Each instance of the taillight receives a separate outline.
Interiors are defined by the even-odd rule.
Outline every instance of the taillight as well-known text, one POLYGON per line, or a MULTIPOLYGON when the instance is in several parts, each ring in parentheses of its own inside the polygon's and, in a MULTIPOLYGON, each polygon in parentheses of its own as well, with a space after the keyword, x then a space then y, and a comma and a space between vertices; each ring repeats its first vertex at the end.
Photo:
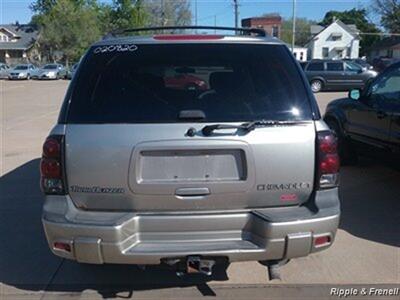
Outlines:
POLYGON ((320 188, 332 188, 338 186, 339 178, 340 161, 339 156, 337 150, 337 139, 333 132, 329 131, 325 131, 317 133, 317 144, 318 158, 317 162, 318 170, 318 183, 320 188))
POLYGON ((47 138, 43 146, 43 150, 42 157, 40 164, 41 180, 41 187, 42 191, 46 194, 52 194, 61 195, 66 193, 64 173, 63 164, 63 147, 64 137, 61 135, 52 135, 47 138))

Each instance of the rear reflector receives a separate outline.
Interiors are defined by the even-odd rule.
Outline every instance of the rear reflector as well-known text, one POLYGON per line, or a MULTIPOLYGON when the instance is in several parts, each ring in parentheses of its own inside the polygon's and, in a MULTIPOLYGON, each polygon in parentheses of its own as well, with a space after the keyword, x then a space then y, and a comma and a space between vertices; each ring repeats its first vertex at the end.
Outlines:
POLYGON ((327 236, 321 236, 314 238, 314 246, 318 247, 319 246, 329 245, 331 243, 331 239, 329 235, 325 235, 327 236))
POLYGON ((159 40, 214 40, 221 39, 224 37, 221 35, 199 35, 194 34, 190 35, 157 35, 153 36, 154 39, 159 40))
POLYGON ((59 242, 55 242, 53 246, 53 247, 55 250, 59 250, 69 252, 71 252, 71 245, 67 243, 59 242))

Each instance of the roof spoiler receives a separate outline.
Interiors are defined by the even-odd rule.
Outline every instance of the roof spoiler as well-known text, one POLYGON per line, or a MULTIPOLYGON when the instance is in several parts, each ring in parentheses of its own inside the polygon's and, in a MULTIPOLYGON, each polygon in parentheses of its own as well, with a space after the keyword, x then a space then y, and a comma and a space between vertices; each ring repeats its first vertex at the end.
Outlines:
POLYGON ((129 33, 134 33, 148 31, 159 31, 172 30, 170 31, 181 30, 191 29, 200 30, 214 30, 229 31, 233 31, 239 35, 253 35, 266 38, 267 34, 264 29, 258 28, 244 28, 226 27, 204 26, 166 26, 164 27, 155 27, 135 28, 115 30, 110 32, 103 37, 103 39, 113 38, 119 36, 129 33))

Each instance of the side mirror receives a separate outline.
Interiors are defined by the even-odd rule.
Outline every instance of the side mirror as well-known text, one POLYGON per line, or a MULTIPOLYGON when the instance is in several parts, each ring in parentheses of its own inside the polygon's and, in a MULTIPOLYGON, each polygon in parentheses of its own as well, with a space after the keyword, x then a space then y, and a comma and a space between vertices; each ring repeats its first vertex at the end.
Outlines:
POLYGON ((361 96, 361 90, 359 89, 353 89, 349 91, 348 97, 351 99, 355 100, 359 100, 361 96))

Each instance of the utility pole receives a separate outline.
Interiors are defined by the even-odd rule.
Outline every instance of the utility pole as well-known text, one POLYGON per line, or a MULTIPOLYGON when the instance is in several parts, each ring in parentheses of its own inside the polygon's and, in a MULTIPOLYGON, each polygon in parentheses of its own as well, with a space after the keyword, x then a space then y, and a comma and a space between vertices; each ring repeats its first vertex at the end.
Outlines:
POLYGON ((160 26, 164 26, 166 25, 165 14, 165 9, 164 0, 161 0, 161 21, 162 25, 160 26))
POLYGON ((296 28, 296 0, 293 0, 293 11, 292 28, 292 52, 294 51, 295 45, 296 28))
POLYGON ((195 26, 198 26, 198 13, 197 0, 195 0, 195 26))
POLYGON ((239 27, 238 24, 239 19, 238 0, 233 0, 234 4, 234 8, 235 20, 235 28, 238 28, 239 27))

